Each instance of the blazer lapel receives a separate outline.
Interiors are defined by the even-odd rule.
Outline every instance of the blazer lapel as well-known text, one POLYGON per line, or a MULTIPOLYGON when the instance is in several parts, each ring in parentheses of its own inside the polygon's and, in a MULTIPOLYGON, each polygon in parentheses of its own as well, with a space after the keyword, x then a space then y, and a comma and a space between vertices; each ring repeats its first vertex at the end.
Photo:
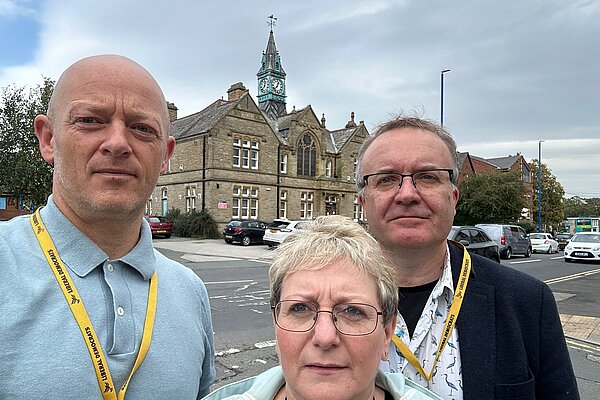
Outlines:
MULTIPOLYGON (((473 259, 472 268, 469 280, 456 326, 458 330, 463 383, 464 399, 475 399, 494 398, 495 384, 496 354, 495 300, 493 287, 477 281, 477 263, 473 259)), ((456 287, 462 263, 463 251, 449 243, 453 280, 456 287)))

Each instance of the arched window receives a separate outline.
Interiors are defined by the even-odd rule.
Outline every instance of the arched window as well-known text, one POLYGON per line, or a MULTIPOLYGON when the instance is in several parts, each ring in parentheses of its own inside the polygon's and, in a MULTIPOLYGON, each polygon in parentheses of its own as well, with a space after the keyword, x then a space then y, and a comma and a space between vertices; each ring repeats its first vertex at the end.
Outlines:
POLYGON ((301 139, 298 144, 297 159, 297 175, 302 176, 316 176, 316 145, 311 135, 307 133, 301 139))

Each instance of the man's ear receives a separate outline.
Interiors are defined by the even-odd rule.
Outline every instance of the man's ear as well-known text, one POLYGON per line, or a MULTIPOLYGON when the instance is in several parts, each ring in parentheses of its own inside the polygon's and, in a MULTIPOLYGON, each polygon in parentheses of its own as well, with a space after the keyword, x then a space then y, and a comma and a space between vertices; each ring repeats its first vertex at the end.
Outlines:
POLYGON ((54 162, 54 145, 53 136, 54 136, 51 122, 49 118, 45 115, 38 115, 34 121, 35 134, 38 139, 39 143, 39 148, 42 156, 45 161, 51 164, 55 163, 54 162))
POLYGON ((167 141, 167 148, 166 153, 161 166, 160 172, 161 174, 166 172, 168 168, 168 163, 173 153, 175 146, 175 138, 172 136, 168 136, 167 141))

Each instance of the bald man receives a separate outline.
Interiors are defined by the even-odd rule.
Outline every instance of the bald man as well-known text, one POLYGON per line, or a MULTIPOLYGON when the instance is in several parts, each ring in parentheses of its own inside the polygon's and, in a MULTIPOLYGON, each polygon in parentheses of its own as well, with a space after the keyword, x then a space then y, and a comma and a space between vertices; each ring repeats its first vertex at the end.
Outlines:
POLYGON ((169 118, 162 90, 149 72, 128 58, 114 55, 101 55, 83 59, 70 66, 58 80, 46 114, 35 117, 35 131, 43 159, 54 166, 53 193, 44 207, 33 215, 16 218, 0 225, 0 398, 59 399, 119 399, 126 393, 128 399, 198 399, 207 394, 215 376, 212 322, 208 297, 204 284, 192 271, 153 250, 150 227, 143 219, 145 204, 174 149, 175 141, 169 134, 169 118))

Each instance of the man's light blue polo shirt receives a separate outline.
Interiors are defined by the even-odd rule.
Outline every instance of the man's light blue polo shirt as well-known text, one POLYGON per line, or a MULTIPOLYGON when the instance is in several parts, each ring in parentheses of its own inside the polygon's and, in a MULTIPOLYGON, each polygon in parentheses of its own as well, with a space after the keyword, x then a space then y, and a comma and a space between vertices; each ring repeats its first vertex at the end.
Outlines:
MULTIPOLYGON (((129 383, 126 399, 198 399, 207 393, 215 378, 213 336, 209 301, 205 285, 191 270, 165 257, 153 249, 150 228, 143 220, 139 242, 127 255, 117 260, 108 260, 107 255, 69 221, 56 206, 51 196, 46 207, 41 210, 41 217, 80 294, 107 358, 115 387, 120 388, 132 369, 140 346, 146 310, 150 277, 156 270, 158 275, 158 300, 152 340, 147 356, 129 383)), ((102 399, 93 365, 83 337, 32 230, 28 215, 0 224, 0 399, 102 399)))

